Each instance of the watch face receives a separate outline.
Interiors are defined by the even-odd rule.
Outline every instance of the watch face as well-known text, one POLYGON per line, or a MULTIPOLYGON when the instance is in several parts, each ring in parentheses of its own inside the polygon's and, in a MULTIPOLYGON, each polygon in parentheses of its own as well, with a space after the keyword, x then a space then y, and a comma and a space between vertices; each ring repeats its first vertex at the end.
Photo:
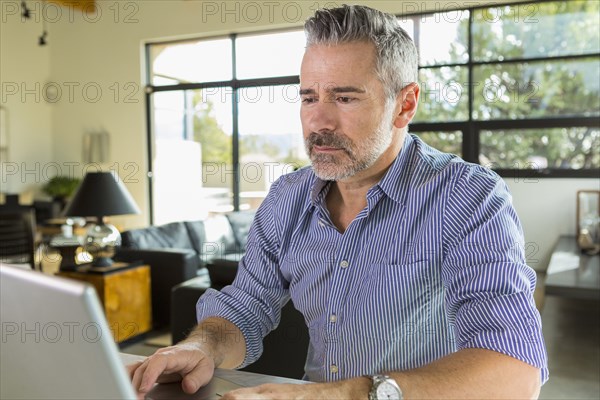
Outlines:
POLYGON ((393 400, 399 400, 401 399, 399 390, 393 385, 388 382, 382 382, 377 388, 377 399, 382 400, 382 399, 393 400))

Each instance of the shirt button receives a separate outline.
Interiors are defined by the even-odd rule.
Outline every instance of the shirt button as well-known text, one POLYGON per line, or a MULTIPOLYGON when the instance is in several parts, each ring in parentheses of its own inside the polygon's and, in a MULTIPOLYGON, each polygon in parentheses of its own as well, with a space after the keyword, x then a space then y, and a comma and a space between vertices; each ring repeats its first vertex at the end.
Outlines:
POLYGON ((342 260, 340 264, 341 268, 347 268, 349 266, 349 262, 346 260, 342 260))
POLYGON ((335 365, 331 365, 330 368, 330 372, 334 374, 338 373, 339 370, 337 366, 335 365))
POLYGON ((336 323, 337 321, 337 316, 335 314, 331 314, 329 318, 329 321, 332 323, 336 323))
POLYGON ((324 222, 321 220, 319 220, 318 223, 318 225, 322 227, 325 226, 324 222))

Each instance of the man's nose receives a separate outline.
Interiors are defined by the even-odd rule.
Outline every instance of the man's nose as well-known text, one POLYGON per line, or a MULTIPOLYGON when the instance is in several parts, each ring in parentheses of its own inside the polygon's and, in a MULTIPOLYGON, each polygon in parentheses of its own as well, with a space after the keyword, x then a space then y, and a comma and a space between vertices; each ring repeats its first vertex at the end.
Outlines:
POLYGON ((305 120, 307 122, 307 126, 312 132, 335 131, 337 127, 337 117, 335 107, 335 103, 325 100, 312 105, 309 109, 303 111, 305 120))

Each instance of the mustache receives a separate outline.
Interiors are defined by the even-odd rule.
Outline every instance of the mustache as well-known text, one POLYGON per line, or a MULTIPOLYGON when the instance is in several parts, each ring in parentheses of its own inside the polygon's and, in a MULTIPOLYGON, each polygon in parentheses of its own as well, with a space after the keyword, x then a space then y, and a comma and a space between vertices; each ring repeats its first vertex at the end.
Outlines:
POLYGON ((323 146, 337 148, 342 149, 350 153, 352 149, 352 141, 343 134, 337 133, 333 131, 326 131, 320 133, 312 132, 308 137, 306 141, 309 148, 311 148, 314 146, 323 146))

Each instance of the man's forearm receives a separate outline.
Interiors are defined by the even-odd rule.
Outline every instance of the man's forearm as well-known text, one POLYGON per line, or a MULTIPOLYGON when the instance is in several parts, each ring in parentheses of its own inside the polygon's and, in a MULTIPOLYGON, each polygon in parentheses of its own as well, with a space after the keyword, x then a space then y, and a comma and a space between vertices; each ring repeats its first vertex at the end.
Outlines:
POLYGON ((212 317, 203 321, 192 331, 188 337, 178 344, 199 345, 199 348, 214 360, 215 367, 232 369, 242 364, 245 357, 246 349, 246 345, 242 333, 236 325, 225 319, 217 317, 212 317))
MULTIPOLYGON (((540 371, 536 368, 511 357, 492 351, 480 349, 465 349, 441 359, 433 363, 417 369, 389 374, 401 387, 405 399, 500 399, 504 398, 517 399, 527 399, 538 398, 540 387, 540 371)), ((364 378, 356 378, 344 382, 345 393, 363 393, 362 398, 366 399, 370 386, 369 380, 364 378)), ((357 398, 351 395, 347 398, 357 398)))

